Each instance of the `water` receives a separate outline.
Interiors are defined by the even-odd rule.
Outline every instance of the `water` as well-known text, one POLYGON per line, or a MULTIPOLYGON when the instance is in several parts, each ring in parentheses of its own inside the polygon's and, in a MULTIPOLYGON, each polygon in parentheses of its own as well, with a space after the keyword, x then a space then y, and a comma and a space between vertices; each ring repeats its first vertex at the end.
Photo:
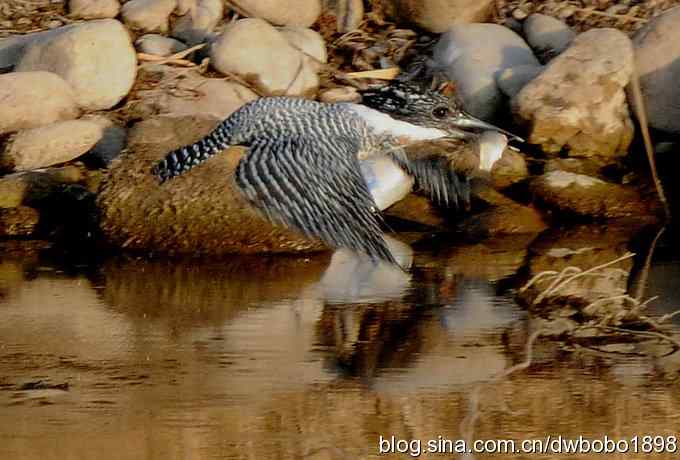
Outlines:
MULTIPOLYGON (((680 353, 663 357, 662 345, 621 345, 623 351, 646 352, 642 354, 569 350, 547 339, 536 342, 531 367, 494 382, 495 375, 525 359, 525 346, 534 326, 534 318, 514 302, 513 290, 532 253, 533 237, 517 237, 467 244, 416 244, 412 253, 406 245, 393 243, 410 272, 384 267, 376 268, 345 253, 307 257, 236 257, 220 261, 142 260, 123 256, 85 265, 64 261, 65 254, 5 247, 0 258, 0 459, 341 459, 412 458, 429 439, 542 439, 549 436, 627 439, 637 435, 677 436, 680 425, 680 353), (409 440, 410 453, 380 455, 379 437, 409 440)), ((652 313, 670 312, 678 305, 679 255, 668 238, 660 242, 647 280, 647 295, 660 295, 652 313)), ((552 454, 497 454, 501 458, 556 458, 552 454)), ((481 457, 424 453, 419 458, 470 458, 481 457)), ((560 458, 597 458, 600 454, 560 455, 560 458)), ((656 458, 677 458, 677 453, 664 453, 656 458)))

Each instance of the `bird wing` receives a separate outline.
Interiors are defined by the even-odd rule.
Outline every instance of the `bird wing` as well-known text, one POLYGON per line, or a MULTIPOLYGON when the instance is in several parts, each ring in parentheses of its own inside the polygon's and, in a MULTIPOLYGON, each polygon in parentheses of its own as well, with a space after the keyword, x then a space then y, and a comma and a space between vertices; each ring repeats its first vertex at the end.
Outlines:
POLYGON ((248 153, 238 164, 235 174, 236 183, 250 202, 262 211, 273 223, 280 223, 298 230, 308 237, 318 238, 332 247, 345 247, 367 254, 374 259, 380 259, 397 264, 384 239, 380 225, 381 217, 360 170, 357 157, 361 144, 359 140, 346 136, 329 136, 322 138, 300 135, 274 138, 259 138, 250 144, 248 153))

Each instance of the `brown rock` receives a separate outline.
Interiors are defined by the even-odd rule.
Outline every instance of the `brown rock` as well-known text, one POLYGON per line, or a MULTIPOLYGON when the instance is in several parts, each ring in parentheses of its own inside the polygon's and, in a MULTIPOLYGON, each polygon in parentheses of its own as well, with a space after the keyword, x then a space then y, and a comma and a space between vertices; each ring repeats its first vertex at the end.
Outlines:
POLYGON ((477 22, 485 22, 490 18, 494 5, 493 0, 383 0, 390 12, 401 21, 417 25, 431 32, 442 33, 449 29, 451 25, 458 23, 477 22))
POLYGON ((31 207, 23 206, 9 209, 0 209, 0 237, 24 237, 32 235, 35 231, 38 225, 40 218, 39 212, 31 207))

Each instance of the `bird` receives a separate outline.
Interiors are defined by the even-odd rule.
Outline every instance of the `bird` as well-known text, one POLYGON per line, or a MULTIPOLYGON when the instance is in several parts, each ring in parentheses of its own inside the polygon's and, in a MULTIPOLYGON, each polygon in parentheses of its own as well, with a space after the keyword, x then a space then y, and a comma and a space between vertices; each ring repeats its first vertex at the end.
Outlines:
POLYGON ((196 142, 173 150, 153 166, 151 171, 162 184, 195 168, 212 156, 232 146, 244 146, 247 152, 237 164, 232 178, 228 178, 251 206, 257 209, 273 224, 291 228, 308 238, 320 240, 332 248, 346 248, 368 255, 371 259, 398 265, 383 236, 381 211, 408 194, 415 185, 439 204, 457 206, 470 195, 466 182, 442 155, 411 155, 404 147, 422 141, 437 139, 456 139, 463 142, 477 139, 479 130, 496 132, 505 138, 516 136, 465 113, 458 100, 431 89, 424 89, 413 83, 396 81, 391 84, 363 92, 361 103, 323 103, 307 99, 283 96, 261 97, 244 105, 225 119, 209 134, 196 142))

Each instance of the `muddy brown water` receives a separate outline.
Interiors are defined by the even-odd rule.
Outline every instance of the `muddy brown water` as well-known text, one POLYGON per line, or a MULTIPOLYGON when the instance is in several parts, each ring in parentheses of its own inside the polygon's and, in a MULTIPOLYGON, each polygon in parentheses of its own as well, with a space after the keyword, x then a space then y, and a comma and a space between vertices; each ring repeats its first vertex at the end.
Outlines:
MULTIPOLYGON (((58 253, 45 257, 40 249, 4 248, 0 257, 0 459, 340 459, 411 458, 432 439, 522 440, 552 437, 627 440, 632 450, 634 436, 661 436, 665 440, 680 434, 680 352, 666 357, 651 345, 628 345, 609 353, 568 349, 544 339, 536 342, 531 366, 497 382, 493 376, 525 359, 525 344, 535 326, 532 317, 512 300, 517 275, 527 260, 531 237, 433 249, 415 246, 412 269, 407 272, 369 265, 345 254, 304 257, 235 257, 220 261, 111 258, 95 263, 66 263, 58 253), (380 437, 410 441, 407 453, 380 453, 380 437)), ((666 237, 657 248, 647 282, 647 296, 660 295, 652 310, 660 314, 674 310, 680 303, 680 253, 666 237)), ((496 458, 603 458, 593 452, 578 454, 504 454, 496 458)), ((419 458, 477 458, 485 455, 422 453, 419 458)), ((655 458, 677 458, 677 451, 658 454, 655 458)), ((607 455, 614 458, 640 458, 631 453, 607 455)))

